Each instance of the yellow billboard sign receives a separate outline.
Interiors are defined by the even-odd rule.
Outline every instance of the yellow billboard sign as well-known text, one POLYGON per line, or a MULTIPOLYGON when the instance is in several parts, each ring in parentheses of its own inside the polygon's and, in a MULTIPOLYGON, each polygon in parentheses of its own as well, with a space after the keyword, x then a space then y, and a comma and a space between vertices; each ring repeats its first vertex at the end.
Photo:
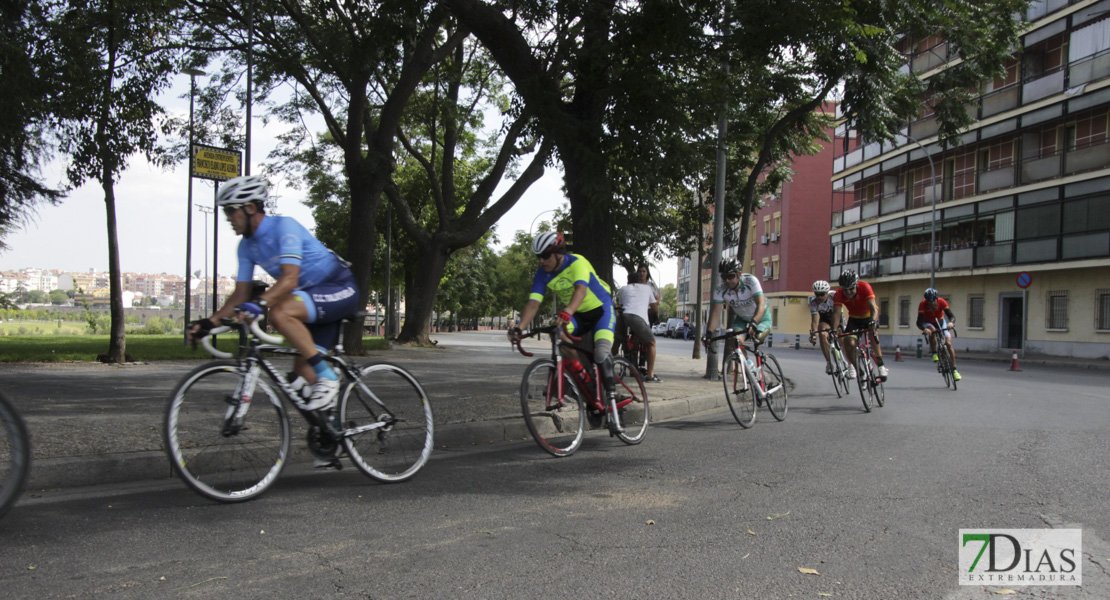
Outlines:
POLYGON ((221 181, 225 181, 238 176, 242 173, 242 162, 241 153, 234 150, 198 144, 193 144, 191 156, 191 173, 193 177, 221 181))

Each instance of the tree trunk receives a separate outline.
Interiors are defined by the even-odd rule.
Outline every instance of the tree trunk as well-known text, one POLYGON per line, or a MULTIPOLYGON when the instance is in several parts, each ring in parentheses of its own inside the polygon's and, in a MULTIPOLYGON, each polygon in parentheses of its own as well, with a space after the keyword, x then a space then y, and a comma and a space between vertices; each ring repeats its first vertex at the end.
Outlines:
POLYGON ((611 285, 615 282, 612 277, 612 235, 613 221, 611 213, 612 199, 611 190, 604 169, 604 161, 584 160, 569 160, 565 157, 568 153, 562 152, 565 172, 565 185, 570 205, 571 220, 573 225, 573 251, 587 258, 601 279, 611 285))
POLYGON ((125 318, 122 299, 122 286, 117 235, 117 227, 114 194, 114 187, 111 177, 106 174, 102 184, 104 192, 107 216, 110 289, 110 309, 111 321, 109 345, 107 356, 105 362, 114 363, 126 363, 125 318))
POLYGON ((406 292, 405 323, 397 338, 398 343, 415 343, 419 345, 431 345, 429 334, 430 319, 434 309, 437 291, 451 253, 442 242, 433 241, 434 248, 421 253, 417 270, 406 280, 406 292))

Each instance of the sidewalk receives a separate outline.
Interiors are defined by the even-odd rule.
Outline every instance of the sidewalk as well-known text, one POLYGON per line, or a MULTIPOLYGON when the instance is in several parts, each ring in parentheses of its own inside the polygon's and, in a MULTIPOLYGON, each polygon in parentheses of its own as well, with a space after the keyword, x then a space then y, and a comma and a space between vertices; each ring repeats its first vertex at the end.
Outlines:
MULTIPOLYGON (((84 364, 0 364, 0 386, 27 419, 34 453, 29 491, 131 481, 163 479, 173 475, 161 441, 166 399, 183 375, 206 361, 190 361, 122 365, 84 364)), ((435 418, 436 450, 531 439, 520 415, 518 385, 526 364, 550 352, 550 344, 529 339, 524 344, 537 356, 530 359, 510 350, 502 332, 466 332, 434 335, 440 347, 416 348, 399 346, 354 362, 389 361, 403 366, 415 374, 431 401, 435 418)), ((705 361, 659 354, 656 371, 663 383, 647 384, 653 422, 665 421, 726 406, 720 382, 704 380, 705 361)), ((1029 356, 1020 359, 1022 365, 1061 365, 1110 370, 1110 360, 1029 356)), ((292 464, 312 462, 304 443, 304 421, 293 414, 292 464)), ((958 359, 1010 363, 1009 355, 960 352, 958 359)), ((903 352, 904 360, 917 360, 912 353, 903 352)))

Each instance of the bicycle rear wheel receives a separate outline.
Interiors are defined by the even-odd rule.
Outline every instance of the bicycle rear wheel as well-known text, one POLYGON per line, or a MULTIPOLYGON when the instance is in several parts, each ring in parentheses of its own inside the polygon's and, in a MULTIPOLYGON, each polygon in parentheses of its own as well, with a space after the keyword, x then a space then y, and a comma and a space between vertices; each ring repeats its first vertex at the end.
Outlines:
POLYGON ((738 423, 744 428, 750 428, 756 421, 756 407, 755 398, 748 382, 739 356, 732 352, 725 361, 722 377, 725 393, 731 412, 738 423))
POLYGON ((432 409, 424 391, 414 376, 402 367, 389 363, 377 363, 358 368, 358 381, 347 384, 339 405, 340 424, 344 431, 343 445, 355 466, 367 476, 384 483, 394 483, 409 479, 426 464, 433 449, 434 426, 432 409))
POLYGON ((857 348, 856 362, 857 382, 865 412, 871 412, 872 406, 872 383, 871 381, 872 373, 869 367, 869 362, 862 349, 857 348))
MULTIPOLYGON (((623 358, 614 358, 613 363, 613 374, 616 381, 617 404, 618 406, 616 419, 620 426, 617 437, 626 444, 631 445, 639 444, 647 434, 647 425, 653 414, 647 407, 647 389, 644 385, 644 376, 639 373, 639 368, 623 358)), ((613 415, 609 413, 608 418, 612 419, 613 415)))
POLYGON ((526 426, 539 446, 545 451, 557 457, 569 456, 580 447, 586 430, 586 409, 574 381, 569 372, 563 371, 563 398, 559 398, 556 383, 556 363, 549 359, 540 359, 527 366, 522 382, 520 391, 521 405, 526 426))
POLYGON ((788 409, 786 383, 779 364, 774 356, 770 354, 764 354, 762 368, 762 383, 767 397, 765 398, 768 408, 776 420, 780 421, 784 420, 788 409), (778 390, 772 391, 777 386, 778 390))
POLYGON ((841 367, 839 355, 835 347, 830 347, 829 362, 832 365, 833 371, 830 375, 833 381, 835 390, 838 398, 842 397, 842 388, 846 394, 847 392, 846 384, 845 386, 841 379, 841 367))
POLYGON ((938 355, 939 359, 938 364, 938 369, 941 373, 945 381, 946 387, 952 387, 952 382, 951 369, 946 349, 941 345, 938 349, 938 355))
POLYGON ((220 502, 238 502, 250 499, 262 493, 274 482, 286 464, 290 446, 290 430, 286 411, 278 396, 263 378, 259 380, 241 428, 227 427, 241 405, 237 398, 243 378, 235 361, 220 361, 202 365, 184 377, 169 398, 164 425, 164 442, 173 468, 189 487, 204 496, 220 502))
POLYGON ((6 514, 17 501, 23 490, 29 473, 31 454, 29 434, 24 421, 11 403, 4 395, 0 394, 0 517, 6 514))
MULTIPOLYGON (((620 427, 617 437, 626 444, 633 445, 640 443, 645 437, 650 418, 649 403, 643 377, 638 368, 623 358, 615 358, 614 363, 614 373, 616 381, 616 394, 619 408, 616 417, 620 427)), ((609 414, 609 418, 613 418, 613 414, 609 414)))

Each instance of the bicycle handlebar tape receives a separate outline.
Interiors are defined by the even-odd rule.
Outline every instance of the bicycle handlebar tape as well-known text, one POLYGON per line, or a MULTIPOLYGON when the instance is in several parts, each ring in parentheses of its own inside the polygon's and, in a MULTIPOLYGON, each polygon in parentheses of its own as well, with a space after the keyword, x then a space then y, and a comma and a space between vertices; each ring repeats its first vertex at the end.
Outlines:
POLYGON ((565 312, 559 312, 557 315, 558 318, 563 321, 569 323, 571 322, 571 315, 564 311, 565 312))

